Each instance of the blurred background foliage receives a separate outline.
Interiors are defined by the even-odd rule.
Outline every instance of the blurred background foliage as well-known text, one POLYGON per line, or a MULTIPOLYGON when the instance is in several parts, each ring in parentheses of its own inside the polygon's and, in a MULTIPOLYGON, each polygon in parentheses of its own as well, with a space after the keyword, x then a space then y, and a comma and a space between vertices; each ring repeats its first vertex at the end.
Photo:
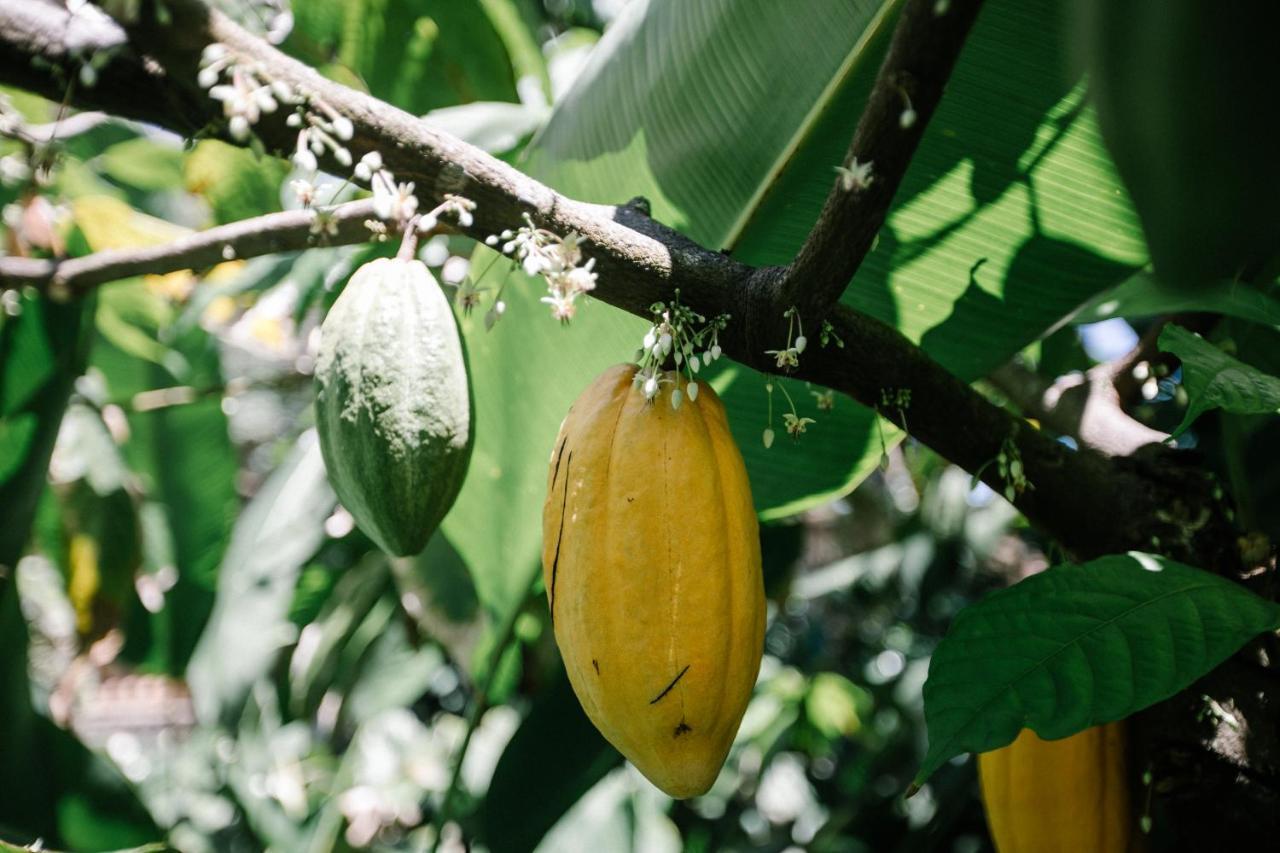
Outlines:
MULTIPOLYGON (((0 591, 0 838, 82 850, 124 849, 163 839, 180 851, 377 849, 630 850, 980 851, 989 847, 970 759, 952 761, 911 801, 901 797, 924 751, 921 691, 931 652, 957 610, 986 592, 1048 565, 1053 552, 1002 499, 855 404, 791 382, 803 413, 819 419, 801 443, 761 448, 766 402, 761 378, 731 364, 714 375, 749 463, 762 531, 770 614, 764 668, 728 764, 709 795, 672 803, 626 766, 584 718, 563 674, 537 575, 538 517, 547 448, 568 403, 602 366, 630 357, 640 322, 595 303, 567 331, 552 324, 518 276, 505 289, 509 315, 492 333, 464 320, 479 411, 478 447, 466 490, 444 529, 417 559, 389 561, 334 501, 310 423, 317 325, 352 269, 389 248, 373 244, 222 263, 213 269, 118 281, 69 306, 6 290, 0 321, 0 566, 15 567, 0 591)), ((614 203, 644 193, 659 218, 753 263, 781 262, 795 252, 830 184, 898 10, 896 2, 704 3, 610 0, 309 0, 293 4, 223 0, 219 6, 327 75, 386 99, 580 197, 614 203), (766 85, 787 60, 787 99, 766 85)), ((1124 354, 1156 312, 1142 232, 1105 152, 1079 70, 1072 71, 1064 3, 990 0, 879 242, 845 300, 898 327, 961 377, 974 381, 1018 353, 1049 378, 1124 354)), ((293 206, 288 164, 210 140, 191 141, 115 120, 67 141, 41 195, 33 194, 18 143, 0 143, 7 252, 83 252, 163 243, 191 230, 293 206)), ((1248 522, 1279 536, 1280 470, 1269 453, 1275 419, 1215 413, 1187 435, 1233 484, 1248 522)), ((508 274, 463 238, 433 237, 421 255, 449 287, 470 274, 495 291, 508 274)), ((1275 333, 1248 303, 1215 332, 1240 358, 1274 371, 1275 333)), ((1181 419, 1177 376, 1151 370, 1138 415, 1167 430, 1181 419)), ((58 105, 6 90, 9 106, 34 123, 54 121, 58 105)), ((1181 310, 1225 310, 1238 292, 1191 296, 1181 310)), ((353 191, 334 178, 320 196, 353 191)))

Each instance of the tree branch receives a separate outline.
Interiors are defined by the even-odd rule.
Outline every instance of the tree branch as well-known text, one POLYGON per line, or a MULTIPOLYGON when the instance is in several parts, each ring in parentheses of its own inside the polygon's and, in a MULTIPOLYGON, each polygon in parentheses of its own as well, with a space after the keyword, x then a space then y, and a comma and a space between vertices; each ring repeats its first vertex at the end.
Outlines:
POLYGON ((128 277, 210 267, 224 261, 321 246, 368 242, 372 237, 364 222, 374 217, 372 200, 364 200, 339 205, 330 211, 297 210, 271 214, 240 221, 194 233, 167 244, 148 247, 102 251, 78 258, 55 260, 17 257, 0 257, 0 285, 9 287, 28 286, 46 288, 55 293, 80 295, 98 285, 128 277))
POLYGON ((1074 373, 1049 381, 1015 359, 995 371, 987 378, 1026 415, 1042 422, 1058 433, 1075 437, 1086 445, 1108 456, 1127 456, 1146 445, 1163 441, 1168 436, 1135 420, 1124 411, 1116 384, 1116 365, 1109 363, 1095 366, 1085 373, 1074 373))
POLYGON ((798 306, 803 317, 820 319, 839 298, 870 251, 938 103, 981 6, 981 0, 910 0, 901 14, 889 48, 846 155, 845 168, 860 166, 868 170, 865 182, 852 175, 835 181, 817 222, 783 280, 781 302, 798 306))
MULTIPOLYGON (((524 214, 558 234, 581 233, 600 276, 596 297, 647 319, 650 305, 680 289, 682 301, 709 317, 729 313, 735 320, 720 339, 727 354, 744 364, 773 373, 778 368, 764 351, 786 340, 786 268, 754 269, 703 247, 631 207, 588 204, 569 199, 511 167, 389 105, 325 79, 194 0, 166 0, 172 23, 141 22, 131 26, 125 44, 112 24, 92 32, 116 53, 99 71, 99 86, 74 92, 74 105, 102 108, 185 132, 191 127, 222 126, 219 107, 196 82, 199 55, 208 43, 219 42, 269 77, 316 96, 353 122, 356 132, 348 146, 355 158, 375 149, 398 178, 415 180, 419 192, 433 198, 456 192, 477 202, 474 225, 463 231, 481 239, 519 222, 524 214), (107 91, 119 81, 145 80, 156 102, 107 91)), ((1117 465, 1089 450, 1073 452, 985 400, 893 329, 868 316, 837 306, 829 316, 845 348, 811 346, 794 376, 828 385, 875 409, 886 390, 911 390, 910 411, 882 411, 945 457, 983 477, 998 492, 1006 488, 991 462, 1008 447, 1014 448, 1033 487, 1016 496, 1015 503, 1035 523, 1083 557, 1149 546, 1152 536, 1172 544, 1168 554, 1192 561, 1197 551, 1218 554, 1220 540, 1235 541, 1215 522, 1184 533, 1178 512, 1166 512, 1172 495, 1134 465, 1117 465)), ((66 8, 41 0, 23 0, 0 7, 0 78, 61 100, 76 61, 56 35, 68 29, 66 8)), ((55 271, 26 263, 18 272, 28 276, 50 274, 88 286, 110 274, 158 271, 220 261, 227 234, 191 237, 185 247, 159 248, 147 257, 97 256, 61 263, 55 271)), ((236 224, 233 245, 239 258, 272 250, 272 244, 299 248, 301 219, 255 243, 250 233, 264 226, 259 219, 236 224)), ((297 132, 278 113, 265 115, 253 129, 270 150, 292 152, 297 132)), ((958 46, 959 33, 945 41, 953 55, 929 78, 931 95, 912 92, 921 125, 933 107, 958 46)), ((811 284, 821 292, 837 292, 848 279, 846 268, 825 268, 811 284)), ((876 128, 901 111, 890 99, 894 84, 881 81, 876 128)), ((933 4, 914 2, 900 28, 926 27, 933 4)), ((907 148, 895 173, 886 168, 880 204, 887 207, 910 153, 907 148)), ((848 210, 840 200, 822 228, 835 235, 848 210)), ((921 54, 901 44, 888 68, 921 54)), ((976 0, 953 2, 949 15, 976 9, 976 0)), ((925 42, 942 50, 927 32, 925 42)))

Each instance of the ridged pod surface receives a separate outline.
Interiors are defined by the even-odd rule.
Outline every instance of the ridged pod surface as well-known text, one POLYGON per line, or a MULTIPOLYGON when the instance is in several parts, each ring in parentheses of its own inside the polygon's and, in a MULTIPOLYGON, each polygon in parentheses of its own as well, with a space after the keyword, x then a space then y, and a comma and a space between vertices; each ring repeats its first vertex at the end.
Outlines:
POLYGON ((1007 747, 980 754, 978 763, 982 796, 991 834, 998 853, 1122 853, 1137 848, 1138 837, 1130 804, 1124 722, 1094 727, 1067 738, 1047 742, 1027 728, 1007 747))
POLYGON ((621 365, 608 369, 575 401, 558 435, 551 459, 543 526, 543 569, 555 633, 572 685, 586 713, 605 737, 655 785, 677 799, 703 794, 717 777, 749 700, 762 657, 765 611, 758 529, 743 459, 730 433, 722 403, 711 388, 701 384, 697 398, 673 410, 669 400, 677 377, 671 372, 651 403, 634 384, 635 366, 621 365))
POLYGON ((474 435, 471 398, 461 339, 450 304, 427 267, 418 260, 377 259, 358 268, 322 324, 320 349, 316 365, 318 434, 328 474, 338 496, 363 531, 388 553, 404 556, 420 552, 457 497, 465 477, 474 435))

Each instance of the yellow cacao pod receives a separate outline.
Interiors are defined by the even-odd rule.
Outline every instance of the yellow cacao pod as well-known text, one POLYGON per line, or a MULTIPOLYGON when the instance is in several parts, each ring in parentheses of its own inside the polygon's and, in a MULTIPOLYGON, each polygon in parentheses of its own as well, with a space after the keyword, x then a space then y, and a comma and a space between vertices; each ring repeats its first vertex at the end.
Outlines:
POLYGON ((979 755, 978 763, 982 796, 992 837, 998 853, 1122 853, 1136 848, 1137 835, 1130 806, 1124 722, 1094 727, 1060 740, 1043 740, 1028 728, 1009 746, 979 755))
POLYGON ((689 400, 686 381, 668 372, 652 402, 636 385, 633 364, 609 368, 575 401, 558 435, 551 459, 543 525, 543 570, 555 634, 573 688, 586 713, 603 735, 655 785, 676 799, 700 795, 712 785, 724 761, 750 697, 762 656, 765 612, 758 530, 743 459, 730 433, 722 403, 711 388, 700 383, 696 400, 689 400), (670 402, 678 381, 684 398, 677 409, 670 402))

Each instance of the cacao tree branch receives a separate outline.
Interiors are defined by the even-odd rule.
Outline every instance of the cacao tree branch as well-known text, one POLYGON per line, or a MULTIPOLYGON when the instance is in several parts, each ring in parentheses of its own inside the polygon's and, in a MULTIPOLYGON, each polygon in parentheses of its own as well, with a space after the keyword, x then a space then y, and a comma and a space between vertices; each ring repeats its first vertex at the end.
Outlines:
POLYGON ((840 296, 870 250, 940 99, 970 30, 982 5, 981 0, 909 0, 901 13, 890 46, 858 124, 842 167, 851 171, 835 179, 818 220, 784 278, 780 299, 784 304, 796 304, 804 318, 821 318, 840 296))
MULTIPOLYGON (((787 337, 785 282, 795 279, 794 267, 755 269, 699 245, 632 207, 588 204, 565 197, 506 164, 392 106, 328 80, 195 0, 166 0, 166 24, 143 18, 124 30, 109 21, 78 37, 81 51, 93 49, 94 39, 113 52, 93 89, 75 89, 73 106, 107 109, 125 116, 158 123, 178 132, 223 125, 219 106, 195 80, 203 47, 217 41, 268 77, 310 94, 352 120, 355 137, 347 144, 354 158, 376 150, 398 178, 415 180, 418 192, 434 199, 453 192, 477 202, 474 224, 463 231, 479 239, 509 227, 527 213, 536 224, 562 234, 581 233, 599 274, 597 298, 646 318, 651 304, 680 288, 682 301, 709 317, 729 313, 735 320, 721 337, 725 352, 743 364, 774 373, 779 368, 765 352, 787 337), (108 91, 113 86, 142 80, 158 100, 154 103, 108 91)), ((1172 495, 1133 465, 1116 465, 1088 449, 1073 452, 993 405, 893 329, 864 314, 838 306, 828 315, 845 348, 810 348, 794 376, 833 387, 874 408, 887 390, 911 390, 910 411, 883 412, 945 457, 983 477, 997 492, 1006 490, 991 462, 1002 452, 1018 453, 1031 486, 1013 497, 1018 507, 1043 529, 1083 557, 1149 546, 1152 536, 1177 545, 1168 555, 1196 563, 1197 550, 1220 555, 1224 530, 1217 524, 1202 524, 1191 533, 1173 535, 1182 518, 1164 511, 1172 495)), ((0 8, 0 79, 61 100, 78 59, 59 39, 71 26, 66 8, 46 0, 19 0, 0 8)), ((120 257, 78 259, 85 265, 80 281, 89 286, 91 270, 101 279, 107 269, 134 274, 173 268, 183 251, 160 248, 159 259, 137 264, 120 257)), ((277 113, 265 114, 253 130, 269 150, 291 153, 297 132, 277 113)), ((252 220, 227 227, 241 229, 235 250, 239 258, 272 250, 269 241, 257 245, 247 234, 262 224, 252 220)), ((218 262, 224 242, 195 237, 201 262, 218 262)), ((843 288, 849 271, 838 269, 831 280, 810 282, 820 289, 843 288)), ((933 9, 914 4, 904 27, 933 9)), ((950 14, 976 10, 977 2, 953 3, 950 14)), ((50 271, 27 264, 17 271, 30 276, 50 271)), ((60 265, 63 277, 79 271, 68 262, 60 265)), ((932 110, 937 96, 915 107, 932 110)), ((887 100, 878 109, 898 115, 887 100)), ((932 84, 940 91, 946 73, 932 84)), ((946 42, 958 51, 959 38, 946 42)), ((330 159, 331 170, 346 170, 330 159)))
POLYGON ((1124 411, 1116 384, 1115 365, 1109 363, 1095 366, 1085 373, 1068 374, 1050 382, 1015 359, 990 374, 988 380, 1011 400, 1024 414, 1041 422, 1060 434, 1073 436, 1089 447, 1109 456, 1127 456, 1146 445, 1163 441, 1168 436, 1132 418, 1124 411))
POLYGON ((18 257, 0 257, 0 287, 34 286, 61 295, 80 295, 101 284, 138 275, 167 273, 182 270, 207 268, 227 260, 240 259, 319 246, 368 242, 372 235, 364 223, 375 216, 371 200, 343 203, 327 211, 299 210, 269 214, 235 222, 191 234, 169 243, 150 247, 100 251, 83 257, 55 260, 18 257))

